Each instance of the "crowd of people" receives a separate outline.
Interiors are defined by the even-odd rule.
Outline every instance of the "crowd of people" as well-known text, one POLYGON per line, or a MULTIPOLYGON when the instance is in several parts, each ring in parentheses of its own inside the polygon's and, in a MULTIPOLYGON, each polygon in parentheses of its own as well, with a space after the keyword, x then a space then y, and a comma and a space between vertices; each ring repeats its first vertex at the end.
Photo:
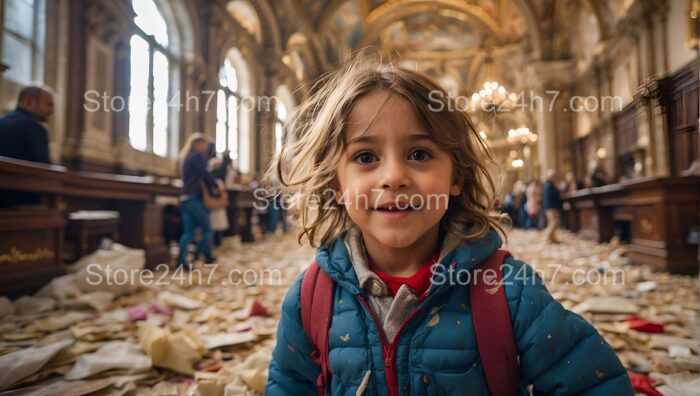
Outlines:
POLYGON ((585 184, 576 177, 573 172, 567 172, 562 180, 553 170, 548 170, 545 181, 534 179, 526 182, 518 180, 514 183, 512 189, 503 199, 502 210, 511 218, 513 228, 544 230, 545 240, 550 243, 559 243, 555 231, 561 226, 569 229, 568 214, 571 208, 567 202, 563 202, 561 198, 562 193, 574 191, 587 187, 600 187, 609 183, 609 177, 601 164, 597 164, 592 170, 585 184))

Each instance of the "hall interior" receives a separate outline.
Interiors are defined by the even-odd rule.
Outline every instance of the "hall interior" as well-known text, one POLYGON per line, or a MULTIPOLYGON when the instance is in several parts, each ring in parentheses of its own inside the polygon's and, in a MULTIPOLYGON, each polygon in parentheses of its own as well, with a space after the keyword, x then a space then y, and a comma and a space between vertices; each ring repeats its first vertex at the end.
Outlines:
POLYGON ((700 89, 699 0, 0 0, 0 116, 14 111, 23 88, 35 85, 52 95, 53 113, 41 124, 47 135, 50 164, 0 155, 0 195, 36 198, 32 205, 0 205, 0 389, 35 395, 50 391, 112 395, 169 394, 233 395, 262 394, 284 293, 314 257, 313 248, 297 244, 297 226, 284 212, 267 209, 272 199, 262 191, 276 183, 265 174, 284 144, 294 140, 285 127, 297 108, 319 90, 318 80, 361 52, 430 77, 472 118, 476 132, 493 154, 498 206, 513 219, 505 248, 538 271, 557 300, 592 322, 631 372, 654 381, 661 394, 698 394, 700 372, 698 278, 700 262, 700 89), (192 257, 193 271, 184 273, 175 263, 183 230, 181 148, 198 131, 211 141, 211 167, 225 167, 226 208, 220 212, 225 226, 215 232, 214 267, 192 257), (547 217, 541 203, 545 183, 553 173, 562 202, 558 245, 546 242, 547 217), (87 285, 89 264, 96 262, 101 278, 118 284, 87 285), (101 367, 92 360, 107 357, 114 362, 101 367), (30 352, 20 369, 13 364, 30 352))

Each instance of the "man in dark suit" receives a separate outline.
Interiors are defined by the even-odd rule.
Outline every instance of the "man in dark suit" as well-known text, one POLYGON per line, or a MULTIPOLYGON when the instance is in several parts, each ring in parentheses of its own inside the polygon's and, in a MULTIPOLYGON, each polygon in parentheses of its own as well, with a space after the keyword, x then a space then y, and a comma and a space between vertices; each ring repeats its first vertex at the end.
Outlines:
POLYGON ((47 131, 41 123, 47 121, 54 111, 53 94, 46 88, 35 86, 24 87, 20 92, 16 109, 10 112, 0 119, 0 156, 42 163, 50 163, 47 131))
MULTIPOLYGON (((50 164, 48 133, 42 124, 47 121, 54 111, 53 95, 49 89, 36 86, 24 87, 20 92, 16 109, 10 112, 0 119, 0 156, 41 163, 50 164)), ((33 205, 41 202, 40 196, 29 192, 11 191, 0 191, 0 208, 18 205, 33 205)))

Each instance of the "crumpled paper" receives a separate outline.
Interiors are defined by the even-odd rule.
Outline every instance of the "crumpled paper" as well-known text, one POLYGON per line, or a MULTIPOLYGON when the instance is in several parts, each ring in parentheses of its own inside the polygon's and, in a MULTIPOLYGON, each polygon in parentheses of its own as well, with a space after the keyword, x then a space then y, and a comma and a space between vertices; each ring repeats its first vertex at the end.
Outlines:
POLYGON ((25 295, 14 301, 14 307, 17 315, 26 315, 37 314, 50 311, 56 307, 56 303, 53 299, 40 297, 28 296, 25 295))
POLYGON ((0 297, 0 318, 3 318, 5 316, 12 315, 15 313, 15 309, 14 305, 8 298, 3 296, 4 297, 0 297))
POLYGON ((263 393, 268 377, 268 368, 270 357, 270 351, 261 350, 248 356, 244 362, 238 368, 238 377, 250 388, 256 392, 263 393))
POLYGON ((245 343, 253 341, 257 338, 255 334, 251 332, 239 332, 237 333, 224 333, 212 335, 204 335, 201 337, 207 349, 213 349, 218 348, 224 346, 236 345, 245 343))
POLYGON ((576 313, 581 314, 585 312, 596 313, 631 314, 638 312, 638 307, 632 302, 627 299, 620 297, 592 297, 570 309, 576 313))
POLYGON ((656 389, 665 396, 694 396, 700 394, 700 377, 696 374, 698 373, 682 372, 680 373, 657 376, 665 383, 656 389))
MULTIPOLYGON (((180 395, 223 396, 257 395, 262 393, 275 340, 275 332, 283 298, 288 288, 313 258, 314 251, 307 247, 299 248, 293 235, 270 237, 256 243, 243 245, 235 238, 226 238, 222 247, 217 250, 217 267, 215 271, 206 266, 198 267, 203 283, 173 281, 163 285, 144 285, 133 292, 119 295, 108 291, 83 292, 78 296, 57 299, 53 310, 25 315, 11 314, 0 318, 0 355, 39 348, 63 340, 75 340, 74 344, 61 350, 37 371, 13 385, 29 392, 31 386, 49 386, 58 378, 64 385, 77 384, 72 392, 100 385, 97 381, 124 373, 124 369, 107 370, 81 380, 65 380, 64 375, 71 370, 81 356, 95 353, 109 342, 143 342, 138 332, 150 325, 151 350, 161 357, 172 354, 189 374, 152 363, 152 367, 126 384, 113 383, 90 394, 94 396, 180 395), (282 276, 278 282, 260 279, 255 285, 235 285, 226 282, 230 270, 243 271, 260 269, 279 271, 282 276), (85 313, 85 317, 63 329, 63 316, 71 312, 85 313), (178 337, 188 338, 193 344, 182 354, 170 352, 175 346, 188 345, 178 337), (268 316, 257 316, 256 300, 263 306, 268 316), (254 336, 251 341, 239 342, 254 336)), ((582 303, 581 315, 592 323, 615 350, 625 366, 657 380, 657 389, 664 393, 674 380, 667 381, 661 376, 682 373, 697 376, 700 371, 700 355, 697 330, 699 326, 697 277, 678 276, 656 271, 647 266, 628 265, 625 246, 617 243, 598 244, 582 240, 562 230, 558 235, 564 243, 533 250, 542 234, 512 230, 506 248, 517 258, 533 266, 541 275, 551 293, 569 310, 582 303), (602 274, 607 270, 624 271, 625 281, 619 285, 589 284, 574 285, 569 282, 577 269, 602 274), (625 320, 631 313, 664 326, 664 334, 652 334, 631 330, 625 320), (635 312, 618 313, 604 306, 610 304, 610 298, 634 306, 635 312), (607 302, 602 306, 595 305, 601 298, 607 302)), ((169 280, 157 270, 154 279, 169 280)), ((681 377, 682 383, 692 382, 692 377, 681 377)))
POLYGON ((138 334, 139 341, 152 360, 153 365, 170 369, 181 373, 190 375, 194 373, 194 364, 202 358, 202 354, 205 349, 196 332, 190 328, 186 328, 179 332, 173 334, 167 329, 160 328, 150 324, 145 324, 140 326, 138 334))
POLYGON ((67 300, 78 297, 84 294, 94 292, 110 292, 114 295, 121 295, 134 292, 140 288, 139 277, 135 276, 145 267, 145 252, 141 249, 132 249, 114 242, 109 249, 98 249, 93 253, 82 258, 67 269, 70 273, 56 278, 37 292, 37 296, 49 297, 59 301, 67 300), (130 276, 127 280, 123 279, 126 273, 130 276))
POLYGON ((63 315, 52 317, 44 319, 38 319, 34 321, 34 323, 37 329, 44 332, 52 332, 64 329, 82 320, 87 316, 86 313, 80 312, 69 312, 63 315))
POLYGON ((128 342, 121 342, 117 341, 108 343, 93 353, 85 354, 79 357, 73 367, 65 376, 66 380, 72 380, 83 379, 104 371, 115 369, 124 369, 128 370, 132 373, 136 373, 150 369, 152 365, 151 359, 143 353, 142 349, 139 345, 128 342))
POLYGON ((200 301, 181 295, 173 293, 169 291, 163 291, 158 294, 158 300, 165 305, 174 308, 178 308, 186 310, 192 310, 202 308, 204 304, 200 301))
POLYGON ((55 355, 60 351, 73 343, 73 340, 64 340, 42 347, 25 349, 15 352, 0 356, 0 390, 3 390, 38 371, 55 355))

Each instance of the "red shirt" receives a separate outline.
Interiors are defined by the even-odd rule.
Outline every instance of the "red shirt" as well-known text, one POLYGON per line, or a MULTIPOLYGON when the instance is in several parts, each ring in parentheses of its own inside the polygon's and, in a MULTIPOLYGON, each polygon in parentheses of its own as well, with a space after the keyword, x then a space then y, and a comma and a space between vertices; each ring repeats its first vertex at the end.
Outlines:
POLYGON ((433 263, 436 263, 439 258, 439 249, 415 274, 409 277, 400 277, 389 275, 378 270, 375 266, 371 259, 368 259, 369 263, 369 267, 387 286, 392 296, 395 296, 402 284, 406 284, 422 298, 428 290, 431 284, 433 263))

